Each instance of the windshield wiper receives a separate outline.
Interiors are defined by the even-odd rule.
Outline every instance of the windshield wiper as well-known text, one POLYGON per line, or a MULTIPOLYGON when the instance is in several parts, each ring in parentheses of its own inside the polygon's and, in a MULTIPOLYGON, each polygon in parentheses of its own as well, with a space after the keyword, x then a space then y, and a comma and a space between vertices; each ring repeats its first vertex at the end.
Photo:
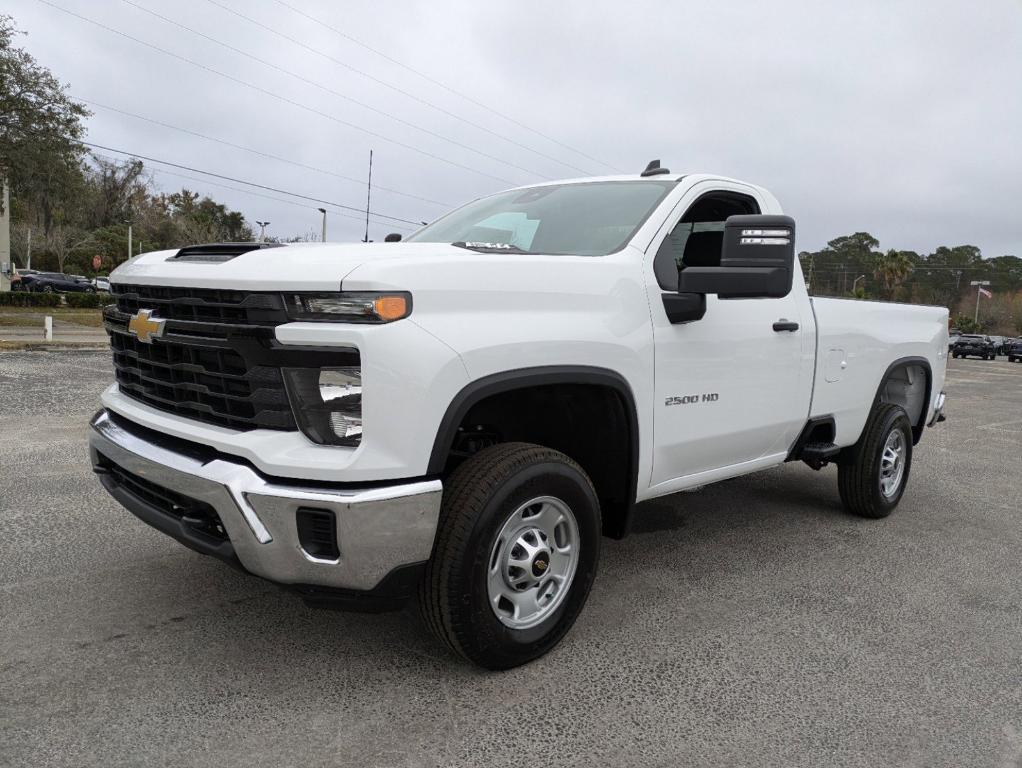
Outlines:
POLYGON ((525 254, 532 253, 516 246, 502 243, 474 242, 457 241, 452 243, 453 246, 483 253, 504 253, 525 254))

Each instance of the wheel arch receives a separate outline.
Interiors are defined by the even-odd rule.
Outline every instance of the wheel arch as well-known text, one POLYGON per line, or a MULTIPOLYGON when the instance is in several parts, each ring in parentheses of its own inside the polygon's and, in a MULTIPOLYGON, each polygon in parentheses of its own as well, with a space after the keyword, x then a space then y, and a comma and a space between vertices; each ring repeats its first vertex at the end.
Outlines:
POLYGON ((892 403, 904 407, 912 423, 913 445, 917 444, 921 438, 925 425, 931 399, 933 377, 931 364, 926 358, 918 356, 907 356, 896 360, 889 365, 880 380, 871 407, 871 412, 882 402, 892 403), (923 377, 922 386, 912 380, 911 370, 917 367, 922 370, 923 377), (900 386, 900 380, 895 376, 902 371, 907 372, 904 386, 900 386), (899 382, 899 386, 889 386, 899 382))
MULTIPOLYGON (((563 401, 568 393, 589 390, 613 397, 620 408, 593 423, 616 440, 606 454, 574 434, 557 435, 555 428, 553 440, 538 435, 531 440, 528 426, 524 434, 517 431, 511 439, 533 442, 559 450, 574 459, 587 471, 597 488, 604 517, 604 534, 620 539, 628 532, 635 503, 638 477, 639 435, 638 418, 634 395, 628 382, 622 375, 610 369, 587 366, 540 366, 496 373, 470 382, 450 402, 437 430, 428 465, 428 475, 441 475, 450 470, 450 462, 456 458, 455 447, 462 427, 470 415, 487 406, 511 408, 518 397, 531 392, 558 393, 563 401), (619 428, 625 431, 625 445, 620 445, 619 428), (609 461, 616 456, 624 461, 609 461)), ((560 418, 562 427, 572 418, 570 413, 549 410, 547 414, 555 421, 560 418)), ((593 407, 588 401, 580 407, 593 407)))

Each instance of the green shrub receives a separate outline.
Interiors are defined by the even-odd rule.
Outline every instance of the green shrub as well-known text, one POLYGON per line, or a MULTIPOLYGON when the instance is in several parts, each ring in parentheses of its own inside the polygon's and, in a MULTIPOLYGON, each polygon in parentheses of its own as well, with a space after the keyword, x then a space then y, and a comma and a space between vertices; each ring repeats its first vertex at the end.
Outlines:
POLYGON ((114 302, 109 295, 94 293, 69 293, 64 296, 67 306, 77 308, 94 308, 101 307, 114 302))
POLYGON ((60 296, 56 294, 35 293, 21 292, 0 292, 0 306, 31 307, 56 307, 60 305, 60 296))

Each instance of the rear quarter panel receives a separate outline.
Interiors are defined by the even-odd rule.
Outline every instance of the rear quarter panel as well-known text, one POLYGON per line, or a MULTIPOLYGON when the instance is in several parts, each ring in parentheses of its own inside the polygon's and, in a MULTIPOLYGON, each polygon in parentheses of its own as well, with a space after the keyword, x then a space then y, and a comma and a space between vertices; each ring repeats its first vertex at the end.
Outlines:
POLYGON ((814 395, 810 414, 815 417, 833 415, 836 426, 836 442, 840 447, 854 444, 861 434, 882 381, 893 363, 909 358, 924 358, 930 365, 932 377, 925 421, 929 421, 937 397, 944 386, 948 345, 948 312, 947 308, 841 299, 812 298, 818 331, 814 395))

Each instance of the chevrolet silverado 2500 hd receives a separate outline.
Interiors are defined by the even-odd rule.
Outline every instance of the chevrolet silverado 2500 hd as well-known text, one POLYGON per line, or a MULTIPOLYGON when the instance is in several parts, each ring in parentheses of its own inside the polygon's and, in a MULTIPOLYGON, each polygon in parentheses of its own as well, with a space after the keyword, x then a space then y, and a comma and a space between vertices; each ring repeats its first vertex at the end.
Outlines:
POLYGON ((943 418, 948 312, 940 308, 809 297, 795 257, 795 223, 762 187, 709 175, 675 175, 653 165, 641 174, 550 183, 506 191, 467 204, 402 241, 374 244, 219 244, 137 255, 111 275, 114 304, 104 310, 116 375, 90 428, 90 457, 104 487, 133 514, 187 546, 293 590, 314 606, 390 608, 416 596, 427 626, 454 651, 487 668, 510 668, 547 652, 567 632, 581 611, 596 573, 602 536, 625 536, 637 502, 800 459, 815 469, 836 463, 839 495, 849 512, 874 519, 890 514, 905 493, 913 452, 925 428, 943 418))

